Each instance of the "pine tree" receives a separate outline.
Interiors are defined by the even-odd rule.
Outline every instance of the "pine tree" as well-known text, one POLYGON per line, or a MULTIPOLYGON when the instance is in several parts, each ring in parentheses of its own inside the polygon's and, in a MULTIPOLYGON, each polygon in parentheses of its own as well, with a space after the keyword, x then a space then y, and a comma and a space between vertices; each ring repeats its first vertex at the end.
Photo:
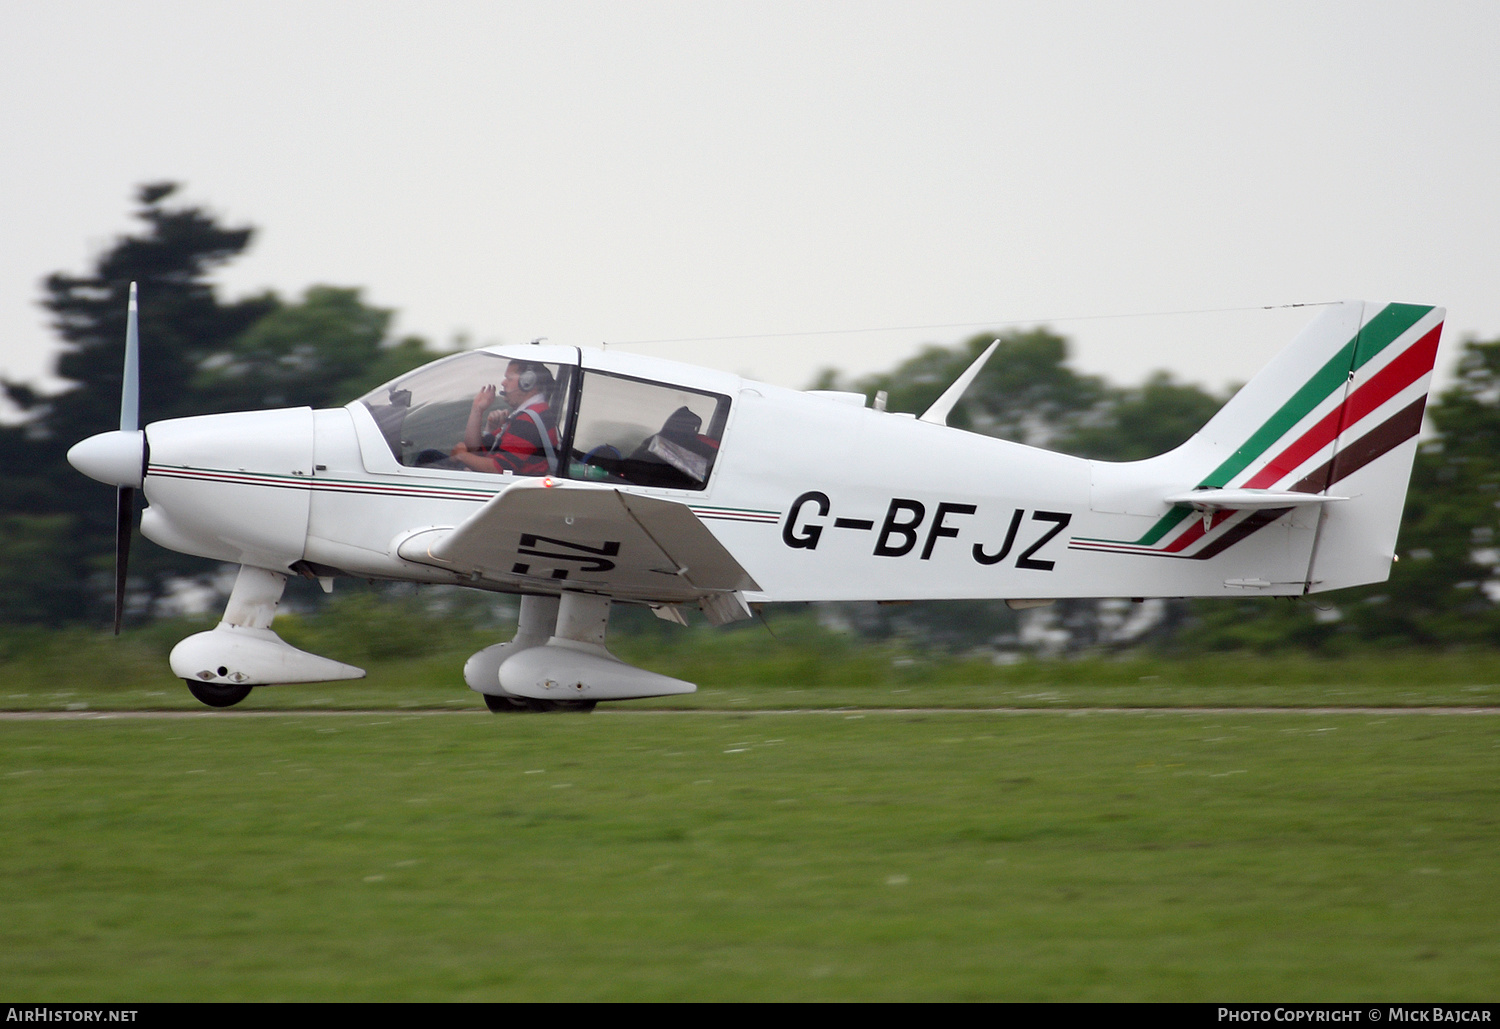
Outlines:
MULTIPOLYGON (((58 272, 45 278, 43 302, 64 345, 55 372, 68 384, 57 393, 43 394, 23 384, 4 382, 9 400, 24 413, 24 422, 0 432, 5 488, 0 494, 0 518, 5 519, 7 546, 0 552, 1 620, 14 621, 103 620, 106 601, 100 596, 113 564, 113 489, 81 478, 65 461, 66 450, 80 439, 118 426, 128 292, 131 281, 139 283, 142 343, 141 422, 208 412, 208 398, 191 387, 203 362, 281 305, 272 295, 225 304, 218 297, 208 274, 245 251, 254 236, 251 227, 227 228, 199 207, 165 205, 178 188, 174 183, 141 186, 137 194, 142 231, 122 237, 96 259, 92 272, 79 276, 58 272)), ((200 562, 138 547, 131 573, 156 585, 172 573, 199 569, 200 562)))

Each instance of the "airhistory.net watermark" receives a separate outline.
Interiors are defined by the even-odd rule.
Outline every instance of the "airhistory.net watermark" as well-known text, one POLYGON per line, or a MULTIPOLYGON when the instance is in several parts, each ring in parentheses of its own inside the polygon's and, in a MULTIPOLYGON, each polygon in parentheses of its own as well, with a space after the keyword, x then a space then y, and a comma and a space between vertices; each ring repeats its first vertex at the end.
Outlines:
POLYGON ((5 1022, 134 1022, 139 1009, 129 1009, 110 1007, 101 1008, 68 1006, 27 1005, 7 1007, 5 1022))

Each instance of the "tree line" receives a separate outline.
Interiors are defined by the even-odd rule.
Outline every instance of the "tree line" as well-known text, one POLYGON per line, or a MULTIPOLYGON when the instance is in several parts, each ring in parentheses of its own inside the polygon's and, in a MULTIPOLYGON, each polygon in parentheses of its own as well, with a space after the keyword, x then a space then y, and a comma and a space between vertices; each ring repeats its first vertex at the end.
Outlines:
MULTIPOLYGON (((989 626, 988 642, 1025 651, 1048 642, 1024 639, 1027 619, 1035 632, 1049 632, 1051 650, 1152 645, 1176 651, 1301 649, 1330 655, 1369 646, 1431 648, 1494 645, 1500 638, 1500 339, 1462 341, 1457 376, 1451 385, 1428 400, 1427 429, 1416 456, 1392 575, 1386 583, 1303 598, 1212 599, 1159 603, 1155 619, 1135 619, 1137 631, 1128 631, 1131 617, 1118 602, 1064 601, 1021 619, 1008 614, 1002 604, 985 602, 904 610, 847 612, 850 623, 869 632, 905 631, 974 646, 989 626)), ((998 334, 982 333, 955 347, 930 346, 892 370, 850 383, 829 369, 816 386, 888 393, 890 410, 921 412, 997 337, 1001 344, 949 419, 952 425, 1085 458, 1120 461, 1152 457, 1181 444, 1228 400, 1159 371, 1137 387, 1120 387, 1069 368, 1067 340, 1043 328, 998 334)))
MULTIPOLYGON (((0 426, 0 624, 105 623, 113 555, 112 489, 82 479, 64 460, 72 443, 117 424, 128 283, 140 283, 143 356, 141 424, 165 418, 268 407, 340 405, 442 353, 420 337, 391 335, 393 312, 368 305, 357 288, 315 285, 291 300, 270 292, 233 300, 221 297, 211 275, 246 251, 255 236, 251 226, 227 226, 203 208, 178 203, 175 183, 143 185, 136 194, 138 227, 99 254, 88 274, 51 273, 43 282, 42 299, 61 344, 55 370, 64 387, 52 393, 7 380, 2 387, 21 418, 0 426)), ((1500 341, 1463 341, 1457 380, 1428 404, 1428 433, 1418 451, 1392 579, 1384 584, 1299 600, 1268 598, 1170 602, 1143 619, 1111 602, 1073 601, 1020 620, 999 602, 829 608, 831 617, 867 634, 905 633, 948 647, 1036 648, 1040 638, 1054 649, 1151 645, 1184 651, 1297 648, 1330 653, 1367 645, 1431 647, 1492 644, 1500 627, 1500 541, 1500 341)), ((810 386, 885 393, 890 411, 922 412, 996 337, 1001 345, 949 418, 954 426, 1087 458, 1131 461, 1167 451, 1201 427, 1227 398, 1159 371, 1140 386, 1122 387, 1070 368, 1067 339, 1044 328, 977 335, 956 346, 930 345, 894 369, 851 382, 831 369, 810 386)), ((132 609, 141 618, 181 583, 214 574, 210 563, 154 547, 138 547, 131 566, 132 609)))
MULTIPOLYGON (((88 274, 52 273, 43 281, 42 303, 62 344, 55 368, 64 387, 46 394, 24 383, 2 382, 7 397, 22 418, 0 427, 0 536, 0 623, 104 622, 109 608, 113 558, 113 488, 84 479, 65 462, 68 448, 85 437, 118 426, 129 283, 139 282, 142 373, 140 388, 140 422, 226 411, 307 405, 315 408, 341 405, 401 373, 441 355, 420 337, 392 338, 393 312, 367 305, 358 289, 317 285, 291 300, 270 292, 231 301, 220 296, 211 273, 247 251, 255 229, 227 226, 203 208, 175 203, 176 183, 143 185, 136 194, 138 227, 100 253, 88 274)), ((129 597, 134 611, 144 614, 182 582, 211 575, 215 567, 199 559, 148 546, 134 548, 129 597)))

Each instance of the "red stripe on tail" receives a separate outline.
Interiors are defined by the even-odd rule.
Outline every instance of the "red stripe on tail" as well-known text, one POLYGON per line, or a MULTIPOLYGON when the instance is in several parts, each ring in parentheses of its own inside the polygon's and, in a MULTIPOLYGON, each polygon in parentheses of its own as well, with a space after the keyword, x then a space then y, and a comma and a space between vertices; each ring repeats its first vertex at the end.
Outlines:
POLYGON ((1266 488, 1290 474, 1333 440, 1342 427, 1347 429, 1433 369, 1442 323, 1408 348, 1345 400, 1343 404, 1327 414, 1297 440, 1287 447, 1249 480, 1242 484, 1246 488, 1266 488))

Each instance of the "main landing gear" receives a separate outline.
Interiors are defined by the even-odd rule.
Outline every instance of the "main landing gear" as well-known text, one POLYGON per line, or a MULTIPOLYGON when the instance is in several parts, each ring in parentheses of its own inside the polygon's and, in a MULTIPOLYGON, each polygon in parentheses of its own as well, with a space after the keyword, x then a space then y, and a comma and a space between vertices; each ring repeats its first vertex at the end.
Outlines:
POLYGON ((510 642, 489 647, 469 657, 463 673, 470 688, 482 694, 490 711, 497 713, 549 711, 588 712, 601 700, 619 700, 690 693, 697 689, 694 684, 630 666, 614 657, 604 646, 611 602, 609 597, 564 591, 560 597, 522 596, 517 634, 510 642))
POLYGON ((597 701, 549 701, 530 698, 515 698, 490 694, 482 694, 487 708, 494 713, 563 712, 588 713, 594 710, 597 701))

